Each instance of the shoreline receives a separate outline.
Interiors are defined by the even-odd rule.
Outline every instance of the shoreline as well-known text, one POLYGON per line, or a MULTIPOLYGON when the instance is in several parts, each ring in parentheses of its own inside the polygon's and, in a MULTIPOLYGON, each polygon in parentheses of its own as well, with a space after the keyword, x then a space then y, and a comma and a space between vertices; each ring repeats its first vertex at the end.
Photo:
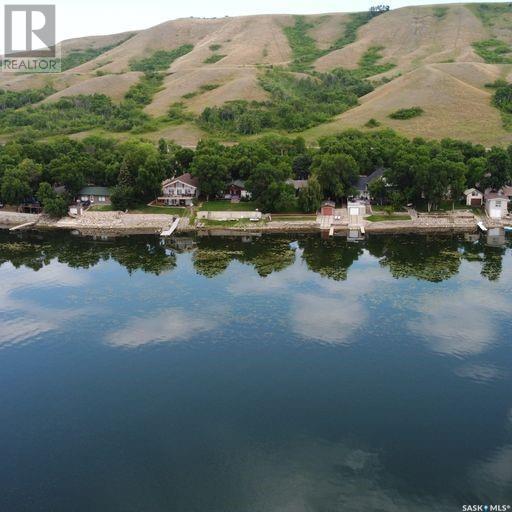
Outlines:
MULTIPOLYGON (((172 223, 173 217, 167 214, 128 214, 121 212, 87 212, 79 218, 71 218, 53 219, 43 215, 0 211, 0 228, 8 228, 34 223, 22 229, 37 230, 58 230, 77 231, 83 235, 102 235, 159 234, 172 223)), ((476 233, 478 229, 477 222, 481 219, 488 228, 499 228, 511 223, 493 220, 451 216, 447 214, 446 216, 433 215, 404 221, 383 221, 377 222, 363 221, 366 234, 387 234, 476 233)), ((219 234, 224 232, 228 237, 230 233, 310 233, 329 234, 328 230, 321 230, 319 223, 312 221, 271 221, 265 224, 202 226, 191 225, 189 217, 181 217, 177 233, 219 234)), ((333 234, 341 235, 349 233, 349 225, 339 224, 333 226, 333 234)))

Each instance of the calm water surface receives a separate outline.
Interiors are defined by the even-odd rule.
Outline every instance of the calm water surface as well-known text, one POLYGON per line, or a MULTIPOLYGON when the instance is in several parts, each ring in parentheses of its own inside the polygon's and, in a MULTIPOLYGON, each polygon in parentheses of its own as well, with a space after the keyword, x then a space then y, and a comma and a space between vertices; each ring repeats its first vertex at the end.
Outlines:
POLYGON ((359 245, 339 239, 324 241, 318 236, 299 237, 300 250, 291 252, 285 237, 176 239, 163 245, 155 237, 134 237, 97 241, 65 234, 9 234, 0 231, 0 511, 216 512, 459 511, 463 504, 512 503, 512 244, 496 247, 462 238, 373 237, 359 245))

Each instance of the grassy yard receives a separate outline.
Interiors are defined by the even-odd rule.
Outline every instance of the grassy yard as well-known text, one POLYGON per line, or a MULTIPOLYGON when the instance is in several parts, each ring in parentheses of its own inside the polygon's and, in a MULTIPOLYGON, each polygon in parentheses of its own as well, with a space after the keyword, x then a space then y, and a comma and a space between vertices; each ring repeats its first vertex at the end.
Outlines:
POLYGON ((190 215, 190 210, 183 208, 176 207, 157 206, 140 205, 130 210, 130 213, 158 214, 176 215, 183 217, 190 215))
POLYGON ((89 212, 90 211, 107 212, 114 211, 114 209, 112 205, 94 205, 89 208, 89 212))
MULTIPOLYGON (((129 213, 134 214, 164 214, 182 216, 182 217, 190 215, 190 210, 183 208, 170 207, 162 206, 157 206, 139 205, 129 210, 129 213)), ((106 212, 115 211, 113 205, 93 205, 88 211, 106 212)))
POLYGON ((258 205, 254 202, 250 201, 241 202, 237 203, 232 203, 228 200, 211 200, 203 203, 199 210, 206 211, 252 211, 256 209, 258 205))
POLYGON ((375 214, 367 217, 365 219, 371 222, 395 221, 398 221, 411 220, 410 216, 405 214, 381 215, 375 214))

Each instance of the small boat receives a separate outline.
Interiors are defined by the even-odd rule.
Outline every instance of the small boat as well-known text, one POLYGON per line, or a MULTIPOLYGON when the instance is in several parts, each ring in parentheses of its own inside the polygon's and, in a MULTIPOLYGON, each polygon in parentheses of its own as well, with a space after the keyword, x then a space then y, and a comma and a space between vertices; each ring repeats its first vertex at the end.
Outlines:
POLYGON ((298 241, 294 241, 289 244, 290 249, 295 250, 299 249, 299 246, 298 241))
POLYGON ((512 226, 504 226, 505 233, 506 232, 512 232, 512 226))

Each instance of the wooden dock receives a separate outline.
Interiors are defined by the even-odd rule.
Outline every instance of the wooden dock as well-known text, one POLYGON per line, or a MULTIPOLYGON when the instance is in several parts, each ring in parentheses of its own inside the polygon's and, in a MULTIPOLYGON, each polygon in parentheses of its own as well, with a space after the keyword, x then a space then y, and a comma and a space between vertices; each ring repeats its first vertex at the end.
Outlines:
POLYGON ((180 219, 178 216, 177 219, 176 217, 168 230, 163 230, 160 235, 162 237, 167 237, 172 235, 177 228, 179 223, 180 219))
POLYGON ((38 222, 36 221, 30 221, 10 228, 9 231, 15 231, 33 226, 34 225, 38 222))

